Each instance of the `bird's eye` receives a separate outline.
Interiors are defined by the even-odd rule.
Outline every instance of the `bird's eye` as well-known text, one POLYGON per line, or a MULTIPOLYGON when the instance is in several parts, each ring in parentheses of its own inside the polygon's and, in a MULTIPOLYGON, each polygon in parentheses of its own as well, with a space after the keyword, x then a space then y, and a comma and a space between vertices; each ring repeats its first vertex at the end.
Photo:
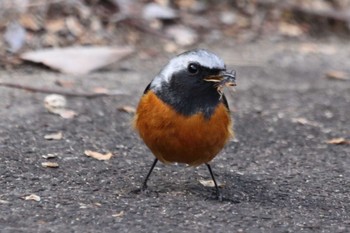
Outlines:
POLYGON ((193 74, 197 74, 199 71, 199 65, 195 63, 190 63, 187 68, 189 73, 193 74))

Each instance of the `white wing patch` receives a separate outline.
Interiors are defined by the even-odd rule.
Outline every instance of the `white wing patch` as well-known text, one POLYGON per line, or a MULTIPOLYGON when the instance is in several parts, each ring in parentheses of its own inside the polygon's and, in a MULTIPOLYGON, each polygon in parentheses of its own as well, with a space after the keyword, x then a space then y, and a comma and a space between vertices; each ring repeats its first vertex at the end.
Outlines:
POLYGON ((225 65, 222 59, 216 55, 206 50, 202 49, 198 49, 183 53, 173 58, 169 62, 152 81, 150 88, 153 89, 159 90, 164 82, 169 82, 171 78, 173 73, 187 68, 188 64, 192 62, 198 62, 201 66, 206 67, 211 69, 215 68, 216 69, 225 69, 225 65))

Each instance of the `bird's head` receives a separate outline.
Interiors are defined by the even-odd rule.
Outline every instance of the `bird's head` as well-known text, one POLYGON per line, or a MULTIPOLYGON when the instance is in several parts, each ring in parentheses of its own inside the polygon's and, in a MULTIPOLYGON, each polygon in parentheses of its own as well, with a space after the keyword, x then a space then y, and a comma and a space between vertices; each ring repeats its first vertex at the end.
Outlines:
POLYGON ((227 71, 223 60, 213 53, 203 49, 196 49, 181 54, 173 58, 169 62, 154 79, 150 85, 150 90, 152 90, 166 103, 172 106, 177 111, 186 115, 194 114, 200 111, 206 113, 211 114, 222 97, 222 89, 226 86, 236 86, 236 78, 235 71, 227 71))

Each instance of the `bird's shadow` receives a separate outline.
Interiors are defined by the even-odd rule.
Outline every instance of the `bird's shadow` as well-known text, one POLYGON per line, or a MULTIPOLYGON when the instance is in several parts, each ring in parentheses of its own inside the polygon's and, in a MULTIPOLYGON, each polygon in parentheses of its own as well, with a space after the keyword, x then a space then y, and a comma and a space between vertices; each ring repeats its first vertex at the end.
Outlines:
MULTIPOLYGON (((254 201, 262 202, 271 201, 270 192, 271 188, 268 182, 264 180, 260 180, 253 176, 247 175, 241 175, 234 173, 226 173, 218 175, 218 180, 224 184, 220 189, 222 196, 222 202, 229 202, 235 204, 243 202, 247 202, 254 201)), ((197 196, 203 198, 203 197, 210 200, 217 200, 216 190, 212 187, 206 187, 200 184, 191 182, 193 183, 188 184, 187 187, 188 191, 197 196)))
POLYGON ((338 208, 342 208, 343 203, 331 202, 325 196, 311 191, 316 187, 310 187, 310 184, 302 193, 294 192, 296 186, 305 185, 297 180, 292 180, 287 177, 266 176, 247 174, 241 174, 222 171, 215 174, 218 182, 224 184, 220 189, 222 196, 222 201, 218 200, 215 187, 207 187, 199 183, 195 177, 185 180, 179 180, 175 182, 170 182, 164 181, 164 177, 158 177, 151 182, 147 190, 143 191, 130 187, 128 188, 129 198, 153 198, 168 199, 177 198, 195 201, 207 201, 221 203, 230 203, 237 206, 241 203, 255 203, 261 206, 273 206, 281 208, 295 208, 304 207, 311 210, 320 208, 324 210, 329 210, 334 209, 338 204, 338 208))
MULTIPOLYGON (((218 177, 219 182, 225 184, 220 189, 222 196, 222 202, 229 202, 235 204, 243 202, 249 202, 253 201, 262 202, 276 201, 276 195, 279 195, 281 199, 286 195, 276 191, 269 183, 267 180, 260 180, 253 176, 249 175, 241 175, 234 173, 220 173, 218 177)), ((192 179, 181 184, 165 183, 156 186, 152 185, 145 190, 141 190, 141 188, 135 188, 128 192, 132 195, 141 195, 148 197, 156 198, 161 195, 165 195, 170 192, 180 192, 203 199, 213 201, 218 201, 216 190, 214 187, 208 187, 204 186, 192 179)))

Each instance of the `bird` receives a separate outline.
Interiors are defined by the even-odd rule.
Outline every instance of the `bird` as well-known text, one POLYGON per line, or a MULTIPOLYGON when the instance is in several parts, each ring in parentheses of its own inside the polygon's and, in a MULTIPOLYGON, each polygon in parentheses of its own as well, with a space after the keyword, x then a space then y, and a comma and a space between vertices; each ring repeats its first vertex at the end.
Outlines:
POLYGON ((168 164, 175 163, 181 163, 193 166, 206 165, 215 186, 217 199, 223 199, 209 162, 220 152, 228 141, 234 137, 233 125, 227 100, 223 92, 224 87, 236 86, 236 74, 234 70, 228 71, 224 62, 219 56, 205 49, 193 49, 180 54, 171 59, 148 85, 140 99, 134 119, 134 127, 155 157, 151 167, 142 184, 141 191, 147 190, 147 182, 158 161, 168 164))

